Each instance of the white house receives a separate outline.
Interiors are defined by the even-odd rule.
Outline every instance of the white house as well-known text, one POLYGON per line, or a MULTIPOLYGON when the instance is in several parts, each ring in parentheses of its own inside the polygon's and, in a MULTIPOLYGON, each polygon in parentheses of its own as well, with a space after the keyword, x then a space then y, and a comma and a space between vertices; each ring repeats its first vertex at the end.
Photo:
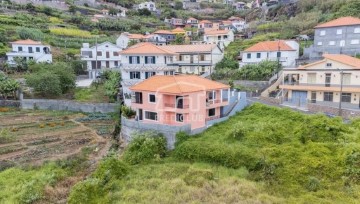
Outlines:
POLYGON ((133 34, 126 32, 122 33, 121 34, 117 39, 116 42, 116 46, 121 47, 119 48, 124 49, 128 47, 129 43, 129 42, 133 41, 137 43, 140 42, 144 41, 144 35, 140 34, 133 34))
POLYGON ((87 69, 89 73, 89 78, 94 79, 98 74, 101 70, 115 68, 119 68, 121 59, 119 53, 122 49, 119 47, 109 42, 105 42, 91 47, 90 48, 89 43, 84 43, 82 48, 81 49, 81 60, 86 61, 87 67, 87 69))
POLYGON ((146 42, 150 42, 156 45, 166 45, 167 43, 167 39, 164 37, 158 34, 150 34, 145 36, 144 35, 143 41, 146 42))
POLYGON ((154 75, 174 75, 176 68, 168 65, 173 63, 173 60, 176 55, 177 54, 165 49, 161 46, 157 46, 151 43, 146 42, 144 43, 140 43, 130 47, 120 52, 121 58, 121 67, 120 65, 122 80, 122 87, 124 102, 127 106, 131 106, 131 92, 129 88, 134 85, 154 75))
POLYGON ((17 64, 14 60, 14 58, 18 57, 23 59, 26 60, 33 60, 38 63, 43 62, 52 63, 52 56, 50 46, 42 44, 41 42, 30 40, 32 39, 29 39, 25 40, 20 40, 13 42, 11 42, 12 48, 11 52, 6 53, 7 59, 8 64, 13 65, 17 64))
POLYGON ((166 49, 177 54, 173 62, 170 66, 176 67, 176 71, 179 73, 188 74, 194 74, 201 75, 206 73, 210 74, 214 71, 215 65, 223 59, 224 55, 223 50, 216 44, 196 44, 194 45, 172 45, 162 46, 166 49))
POLYGON ((235 16, 231 17, 230 16, 229 21, 231 21, 232 26, 237 32, 241 32, 245 30, 246 29, 248 25, 247 25, 245 20, 244 19, 239 17, 233 17, 235 16))
POLYGON ((232 30, 209 30, 211 31, 206 31, 204 35, 204 42, 208 43, 209 44, 217 44, 219 45, 221 49, 223 49, 229 45, 230 43, 234 41, 234 34, 232 30))
POLYGON ((242 60, 240 63, 240 67, 241 67, 247 64, 253 64, 258 63, 265 60, 274 61, 278 61, 285 67, 295 67, 296 63, 296 59, 298 59, 299 55, 299 45, 296 41, 290 40, 281 40, 277 41, 268 41, 260 42, 250 47, 242 52, 242 60))
POLYGON ((148 1, 150 2, 145 2, 141 3, 138 5, 138 9, 148 9, 150 11, 156 11, 156 4, 154 2, 148 1))

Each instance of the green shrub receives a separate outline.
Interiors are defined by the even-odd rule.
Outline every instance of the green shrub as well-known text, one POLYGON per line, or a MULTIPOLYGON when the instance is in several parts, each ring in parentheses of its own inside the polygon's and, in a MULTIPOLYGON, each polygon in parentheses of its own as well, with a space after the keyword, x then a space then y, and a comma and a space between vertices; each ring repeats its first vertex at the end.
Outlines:
POLYGON ((176 135, 176 138, 175 147, 187 140, 190 136, 185 132, 181 131, 182 132, 178 132, 176 135))
POLYGON ((136 115, 136 111, 132 110, 131 107, 130 107, 123 105, 121 108, 122 117, 123 116, 126 118, 131 118, 136 115))
POLYGON ((186 174, 185 175, 184 180, 187 185, 196 186, 203 186, 205 182, 209 181, 214 179, 214 175, 212 171, 208 170, 201 169, 189 168, 186 174))
POLYGON ((95 178, 99 179, 104 182, 108 181, 112 179, 120 179, 122 178, 128 173, 129 169, 127 165, 122 161, 114 157, 110 157, 102 161, 92 176, 94 178, 95 178))
POLYGON ((306 187, 309 191, 313 191, 314 192, 318 191, 320 188, 321 183, 320 183, 319 179, 318 179, 315 177, 310 177, 308 180, 306 187))
POLYGON ((147 133, 137 134, 134 135, 132 140, 126 149, 123 155, 124 160, 129 163, 134 165, 135 164, 146 163, 164 157, 166 154, 166 139, 160 134, 159 134, 152 132, 145 132, 147 133))

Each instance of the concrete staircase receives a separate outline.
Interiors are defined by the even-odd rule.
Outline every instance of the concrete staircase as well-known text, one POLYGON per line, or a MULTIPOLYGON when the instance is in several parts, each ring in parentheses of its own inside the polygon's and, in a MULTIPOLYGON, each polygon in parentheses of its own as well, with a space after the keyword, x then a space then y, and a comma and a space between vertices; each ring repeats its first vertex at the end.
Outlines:
POLYGON ((278 75, 280 77, 278 78, 277 79, 277 74, 276 74, 268 81, 272 84, 270 86, 261 93, 261 97, 269 97, 269 94, 272 92, 277 90, 279 85, 281 84, 283 76, 283 72, 281 70, 278 75))

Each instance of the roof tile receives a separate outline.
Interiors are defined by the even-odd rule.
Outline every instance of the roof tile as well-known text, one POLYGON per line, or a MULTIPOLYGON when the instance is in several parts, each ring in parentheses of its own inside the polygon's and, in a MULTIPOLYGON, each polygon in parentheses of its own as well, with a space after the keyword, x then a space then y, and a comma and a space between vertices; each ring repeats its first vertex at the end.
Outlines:
POLYGON ((280 50, 281 51, 294 51, 294 49, 281 40, 282 41, 268 41, 260 42, 246 49, 245 52, 263 52, 276 51, 280 50))
POLYGON ((314 28, 319 28, 334 27, 343 26, 356 25, 360 25, 360 20, 359 18, 351 17, 342 17, 337 19, 321 24, 318 25, 314 28))

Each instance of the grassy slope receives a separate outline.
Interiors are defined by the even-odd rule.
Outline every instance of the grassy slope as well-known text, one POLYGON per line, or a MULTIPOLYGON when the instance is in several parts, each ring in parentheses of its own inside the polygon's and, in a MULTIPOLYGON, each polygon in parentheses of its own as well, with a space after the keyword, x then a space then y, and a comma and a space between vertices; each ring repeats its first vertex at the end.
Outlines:
POLYGON ((122 178, 111 178, 111 171, 103 174, 103 178, 93 177, 75 187, 70 197, 70 203, 77 203, 90 195, 94 195, 89 203, 101 202, 106 203, 237 203, 241 201, 248 203, 359 203, 359 176, 355 172, 359 171, 359 163, 357 155, 360 149, 359 140, 359 123, 355 122, 350 125, 344 125, 340 119, 330 119, 323 116, 310 116, 288 110, 277 109, 257 104, 252 106, 225 122, 214 126, 198 136, 182 141, 170 155, 164 159, 155 158, 152 162, 145 164, 131 165, 127 173, 122 178), (96 194, 97 189, 104 189, 104 192, 96 194))

